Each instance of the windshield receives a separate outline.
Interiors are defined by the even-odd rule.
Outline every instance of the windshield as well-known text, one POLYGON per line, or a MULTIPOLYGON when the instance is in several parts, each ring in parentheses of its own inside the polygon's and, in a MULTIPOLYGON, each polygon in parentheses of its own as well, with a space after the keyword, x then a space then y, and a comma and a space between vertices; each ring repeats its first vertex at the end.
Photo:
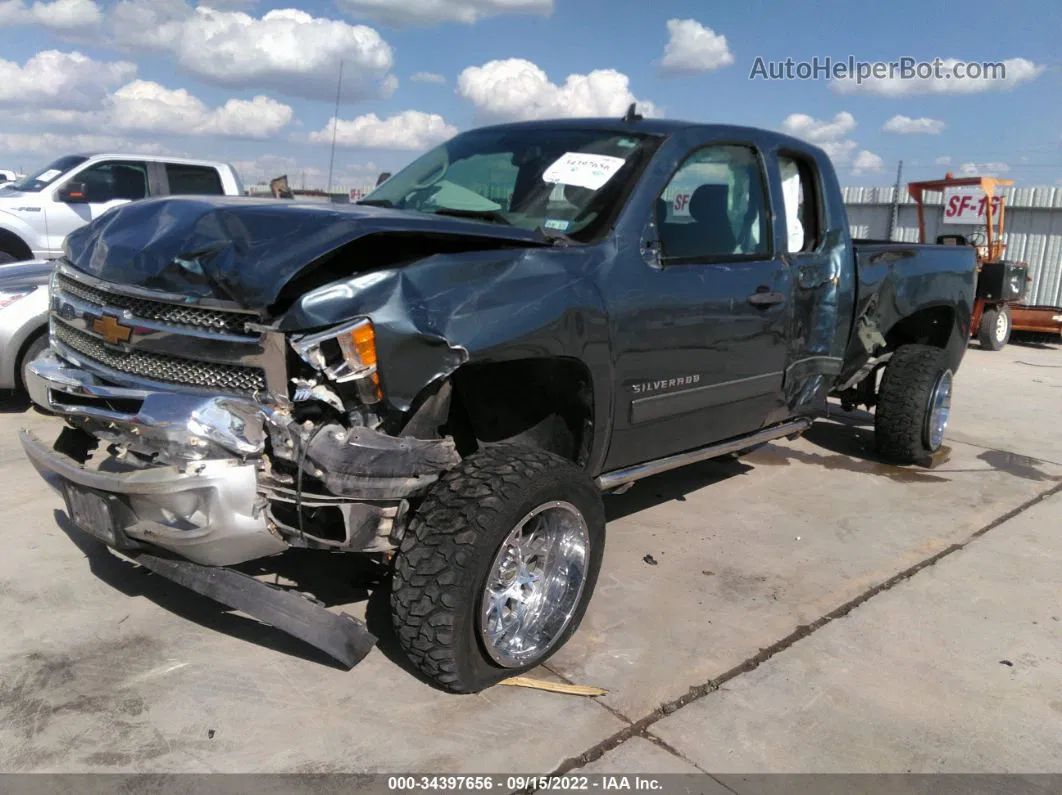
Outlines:
POLYGON ((659 142, 656 137, 605 130, 581 129, 480 129, 463 133, 421 156, 358 202, 443 215, 450 215, 568 236, 586 243, 600 235, 625 199, 634 173, 659 142))
POLYGON ((16 182, 10 184, 11 188, 21 191, 38 192, 53 182, 59 177, 87 160, 85 156, 70 155, 58 159, 41 169, 16 182))

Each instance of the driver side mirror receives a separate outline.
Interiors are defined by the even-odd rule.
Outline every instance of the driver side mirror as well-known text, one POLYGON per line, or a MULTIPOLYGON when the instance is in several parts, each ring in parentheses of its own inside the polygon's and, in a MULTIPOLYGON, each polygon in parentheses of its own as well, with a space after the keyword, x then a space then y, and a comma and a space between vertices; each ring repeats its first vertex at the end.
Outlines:
POLYGON ((649 267, 655 270, 663 270, 664 264, 663 244, 655 215, 647 223, 641 236, 640 251, 642 258, 649 267))
POLYGON ((86 185, 82 182, 72 182, 67 183, 58 190, 57 197, 58 201, 66 203, 86 203, 88 200, 86 192, 86 185))

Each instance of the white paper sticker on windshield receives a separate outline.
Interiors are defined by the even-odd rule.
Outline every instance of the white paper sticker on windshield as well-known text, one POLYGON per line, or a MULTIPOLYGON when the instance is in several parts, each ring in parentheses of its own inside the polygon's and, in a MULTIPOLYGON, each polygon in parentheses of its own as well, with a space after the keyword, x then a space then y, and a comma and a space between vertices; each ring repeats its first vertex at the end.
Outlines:
POLYGON ((548 167, 543 174, 543 180, 548 183, 557 183, 598 190, 620 169, 625 162, 622 158, 604 155, 568 152, 548 167))
POLYGON ((62 173, 59 169, 49 169, 39 175, 36 179, 41 182, 47 183, 54 179, 62 173))

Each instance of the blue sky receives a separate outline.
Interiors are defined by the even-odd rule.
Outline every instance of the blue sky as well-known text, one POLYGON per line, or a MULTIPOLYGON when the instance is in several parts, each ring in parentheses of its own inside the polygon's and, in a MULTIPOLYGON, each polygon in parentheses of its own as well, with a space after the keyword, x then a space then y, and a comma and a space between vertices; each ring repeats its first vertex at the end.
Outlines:
POLYGON ((323 187, 327 174, 338 63, 344 62, 344 95, 340 106, 334 183, 347 185, 371 182, 380 169, 393 170, 454 132, 489 121, 552 115, 618 114, 634 97, 665 117, 747 124, 792 132, 820 144, 832 155, 843 184, 891 184, 900 158, 907 178, 942 176, 945 170, 999 174, 1024 185, 1062 185, 1062 3, 1052 0, 1003 3, 971 0, 962 4, 904 0, 877 5, 826 0, 816 3, 718 3, 563 0, 327 0, 293 3, 246 0, 215 0, 211 9, 179 0, 0 0, 0 167, 27 169, 68 151, 107 148, 182 153, 234 161, 248 182, 286 172, 294 182, 323 187), (874 62, 910 58, 1006 62, 1007 79, 869 82, 856 88, 818 80, 749 80, 754 61, 809 60, 816 57, 874 62))

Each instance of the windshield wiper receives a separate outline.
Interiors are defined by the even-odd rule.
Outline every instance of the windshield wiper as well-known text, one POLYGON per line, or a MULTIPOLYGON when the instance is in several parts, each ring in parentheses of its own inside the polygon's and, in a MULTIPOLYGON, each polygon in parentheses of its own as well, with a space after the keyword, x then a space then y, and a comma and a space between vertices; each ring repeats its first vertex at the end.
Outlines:
POLYGON ((433 209, 431 214, 452 216, 460 218, 466 218, 482 220, 505 225, 511 225, 511 223, 502 213, 492 210, 479 210, 452 208, 444 208, 433 209))
POLYGON ((362 205, 392 208, 394 207, 394 203, 388 199, 364 199, 356 202, 356 204, 362 205))

